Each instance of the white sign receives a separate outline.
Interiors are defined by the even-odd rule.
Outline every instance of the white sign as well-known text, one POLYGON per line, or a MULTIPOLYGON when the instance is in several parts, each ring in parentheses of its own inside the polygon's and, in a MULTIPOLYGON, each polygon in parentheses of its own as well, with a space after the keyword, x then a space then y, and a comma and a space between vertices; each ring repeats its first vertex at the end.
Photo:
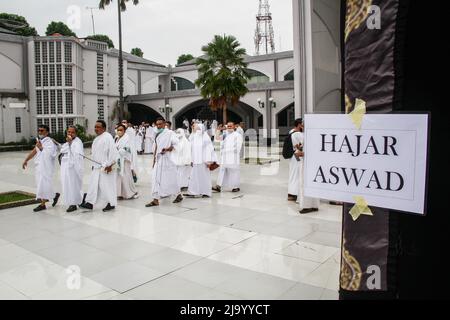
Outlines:
POLYGON ((350 203, 355 203, 354 196, 362 196, 370 206, 392 209, 421 214, 425 213, 428 134, 428 114, 368 114, 364 116, 360 130, 356 128, 349 115, 331 115, 311 114, 305 116, 305 136, 304 151, 305 155, 304 192, 306 196, 350 203))

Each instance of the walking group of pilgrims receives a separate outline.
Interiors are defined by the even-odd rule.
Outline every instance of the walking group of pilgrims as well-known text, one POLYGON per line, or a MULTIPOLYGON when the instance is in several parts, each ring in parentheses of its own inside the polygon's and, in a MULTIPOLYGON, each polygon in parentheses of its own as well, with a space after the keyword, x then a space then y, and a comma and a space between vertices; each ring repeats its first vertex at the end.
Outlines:
POLYGON ((173 131, 171 122, 159 117, 152 125, 145 123, 135 126, 125 120, 115 126, 114 134, 108 133, 105 121, 97 120, 94 128, 96 136, 89 153, 85 152, 83 143, 77 135, 77 126, 67 127, 66 142, 62 145, 49 136, 49 126, 39 125, 35 148, 29 153, 21 166, 26 169, 30 160, 34 160, 37 191, 35 196, 40 203, 33 212, 46 210, 48 201, 55 207, 61 195, 67 212, 72 212, 79 209, 91 210, 100 206, 104 212, 115 210, 118 200, 132 200, 140 196, 136 186, 139 171, 138 162, 139 155, 150 154, 151 161, 145 165, 151 168, 151 194, 145 195, 150 200, 145 207, 160 206, 160 199, 173 197, 173 203, 180 203, 185 197, 196 198, 210 198, 213 192, 221 192, 225 190, 233 192, 240 192, 240 162, 244 137, 244 130, 232 122, 219 126, 216 120, 211 123, 194 119, 190 124, 185 118, 182 128, 173 131), (53 178, 56 171, 56 162, 60 163, 61 194, 54 189, 53 178), (83 178, 86 161, 88 165, 89 183, 83 192, 83 178), (217 183, 212 187, 211 171, 219 170, 217 183), (214 143, 220 144, 220 156, 216 155, 214 143))
MULTIPOLYGON (((229 122, 225 125, 219 125, 216 120, 211 122, 194 119, 190 122, 184 118, 182 127, 173 131, 171 122, 159 117, 152 125, 143 122, 140 126, 134 126, 125 120, 115 126, 114 134, 109 134, 105 121, 97 120, 94 128, 96 135, 89 154, 85 155, 83 143, 77 135, 77 127, 71 125, 67 129, 66 142, 61 145, 49 136, 49 126, 43 125, 38 126, 38 135, 35 148, 28 154, 22 165, 24 170, 32 158, 35 164, 36 197, 41 203, 33 210, 36 212, 48 209, 46 203, 51 201, 54 208, 57 204, 61 194, 54 191, 53 178, 56 168, 56 161, 61 165, 60 176, 63 203, 69 213, 81 208, 89 211, 101 205, 103 212, 114 210, 118 200, 132 200, 140 196, 136 186, 139 171, 138 160, 139 155, 148 154, 152 160, 144 165, 151 170, 151 194, 145 195, 149 200, 145 207, 159 206, 162 198, 173 198, 173 203, 180 203, 185 197, 196 198, 210 198, 213 191, 217 193, 223 191, 240 192, 240 160, 243 156, 243 148, 244 134, 243 125, 229 122), (88 166, 89 182, 86 192, 83 192, 83 183, 84 165, 87 160, 88 166), (212 185, 211 172, 218 168, 217 184, 212 185), (213 143, 220 145, 218 157, 213 143)), ((289 160, 288 201, 299 202, 302 214, 319 211, 319 200, 303 196, 303 146, 304 140, 302 119, 297 119, 284 144, 283 157, 289 160)))

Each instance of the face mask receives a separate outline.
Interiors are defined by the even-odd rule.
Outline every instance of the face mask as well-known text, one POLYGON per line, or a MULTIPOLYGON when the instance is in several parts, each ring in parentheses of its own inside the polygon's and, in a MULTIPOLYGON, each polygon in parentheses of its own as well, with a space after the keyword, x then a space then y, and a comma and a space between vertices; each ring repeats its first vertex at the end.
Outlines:
POLYGON ((228 133, 230 134, 234 132, 234 129, 227 129, 228 133))
POLYGON ((163 132, 164 128, 158 128, 157 131, 157 133, 159 133, 163 132))
POLYGON ((45 136, 43 135, 38 135, 39 139, 41 140, 45 138, 45 136))

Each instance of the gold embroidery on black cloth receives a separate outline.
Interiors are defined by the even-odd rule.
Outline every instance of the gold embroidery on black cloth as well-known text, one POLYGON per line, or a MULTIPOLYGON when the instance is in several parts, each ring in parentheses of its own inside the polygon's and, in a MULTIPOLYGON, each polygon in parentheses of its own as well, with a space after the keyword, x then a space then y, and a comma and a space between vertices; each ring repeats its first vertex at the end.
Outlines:
POLYGON ((346 14, 345 33, 345 42, 351 32, 359 27, 367 18, 369 13, 368 9, 372 4, 372 0, 347 0, 346 14))
POLYGON ((342 249, 342 257, 340 279, 340 285, 341 289, 349 291, 358 291, 361 285, 362 271, 359 263, 345 248, 345 240, 344 238, 342 249))

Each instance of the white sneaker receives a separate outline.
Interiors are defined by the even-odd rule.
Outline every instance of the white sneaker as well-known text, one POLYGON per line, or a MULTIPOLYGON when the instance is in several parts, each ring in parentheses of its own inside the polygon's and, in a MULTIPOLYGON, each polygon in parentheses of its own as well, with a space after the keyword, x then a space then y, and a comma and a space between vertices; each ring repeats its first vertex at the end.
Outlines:
POLYGON ((139 198, 139 194, 137 193, 131 197, 133 198, 131 199, 138 199, 139 198))

